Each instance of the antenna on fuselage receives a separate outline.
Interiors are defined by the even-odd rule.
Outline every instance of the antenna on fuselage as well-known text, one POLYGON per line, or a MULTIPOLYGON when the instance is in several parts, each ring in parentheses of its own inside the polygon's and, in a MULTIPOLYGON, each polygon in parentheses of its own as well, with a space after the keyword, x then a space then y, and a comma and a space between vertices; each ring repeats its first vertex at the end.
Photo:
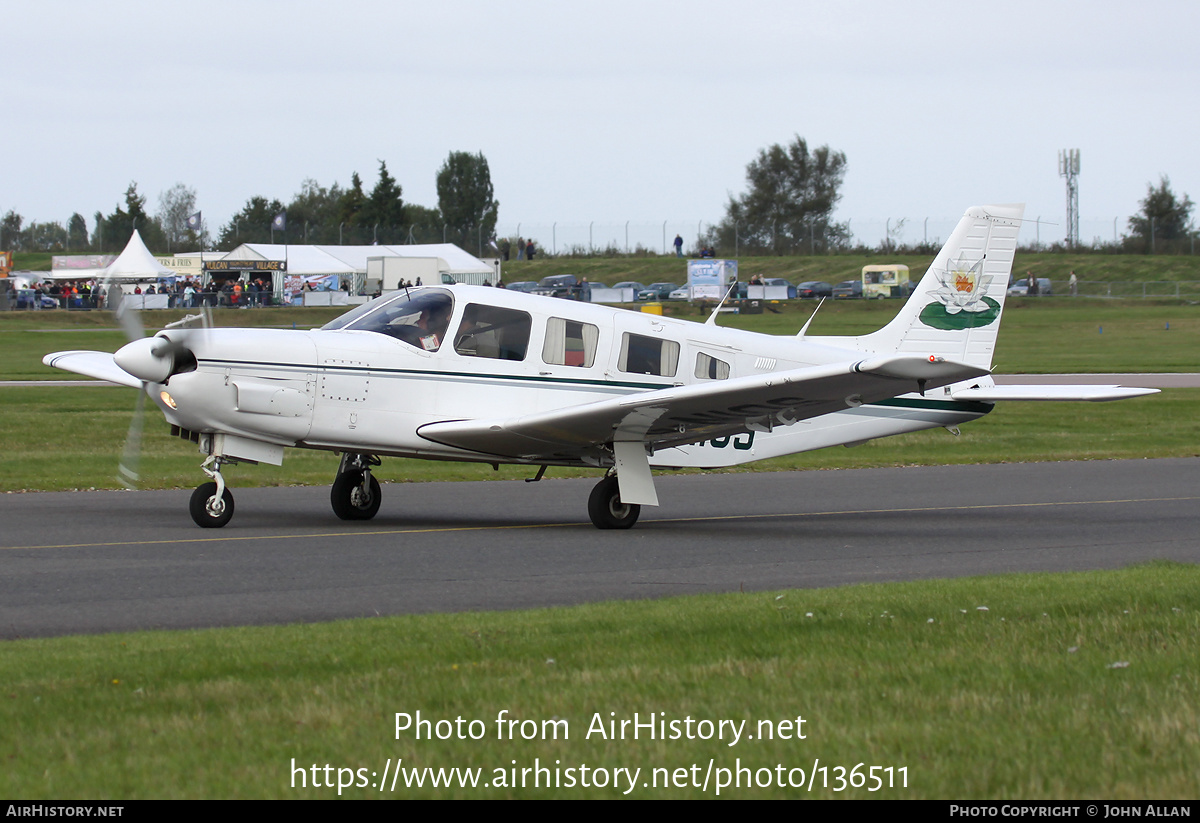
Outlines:
POLYGON ((706 321, 704 325, 716 325, 716 318, 721 309, 726 301, 737 286, 737 281, 731 283, 729 289, 720 302, 706 321))
POLYGON ((797 337, 802 339, 804 338, 809 327, 826 298, 822 297, 812 314, 803 326, 801 330, 798 332, 797 337))

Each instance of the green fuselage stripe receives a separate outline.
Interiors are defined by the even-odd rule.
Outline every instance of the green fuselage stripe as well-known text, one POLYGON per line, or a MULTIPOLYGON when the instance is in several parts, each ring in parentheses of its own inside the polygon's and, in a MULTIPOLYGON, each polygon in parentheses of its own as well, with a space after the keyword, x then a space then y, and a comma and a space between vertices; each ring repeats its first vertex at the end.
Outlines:
POLYGON ((612 388, 645 389, 660 389, 674 387, 675 383, 640 383, 628 381, 619 381, 526 375, 474 373, 437 370, 405 369, 353 366, 333 364, 313 365, 277 362, 201 359, 198 364, 222 368, 237 367, 278 368, 304 372, 328 372, 359 373, 365 375, 398 375, 428 378, 433 377, 457 377, 461 378, 559 384, 584 385, 612 388))

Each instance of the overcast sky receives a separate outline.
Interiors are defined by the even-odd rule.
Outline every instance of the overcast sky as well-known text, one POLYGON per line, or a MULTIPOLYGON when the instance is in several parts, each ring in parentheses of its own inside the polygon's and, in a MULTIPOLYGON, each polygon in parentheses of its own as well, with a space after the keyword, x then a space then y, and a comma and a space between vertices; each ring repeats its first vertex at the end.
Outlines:
POLYGON ((288 201, 306 178, 345 185, 356 170, 370 190, 381 159, 403 187, 405 201, 436 207, 435 173, 450 151, 483 152, 490 164, 502 231, 518 224, 692 224, 719 221, 729 196, 744 191, 746 165, 761 148, 799 137, 846 153, 848 169, 836 215, 861 233, 888 219, 956 218, 968 205, 1025 201, 1027 216, 1058 224, 1040 230, 1062 238, 1066 190, 1056 168, 1059 149, 1080 148, 1081 237, 1121 230, 1152 182, 1167 174, 1176 193, 1200 196, 1197 42, 1200 4, 1189 2, 796 2, 459 2, 409 3, 392 0, 140 2, 134 0, 3 2, 4 127, 0 157, 0 208, 39 222, 112 211, 134 180, 153 214, 161 192, 179 181, 195 189, 207 223, 214 232, 254 194, 288 201))

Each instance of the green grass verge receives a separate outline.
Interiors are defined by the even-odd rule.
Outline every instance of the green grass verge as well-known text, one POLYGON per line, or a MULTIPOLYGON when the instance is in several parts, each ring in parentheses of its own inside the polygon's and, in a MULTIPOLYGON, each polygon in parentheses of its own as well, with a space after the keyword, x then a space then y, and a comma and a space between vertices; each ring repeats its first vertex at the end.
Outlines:
MULTIPOLYGON (((0 380, 86 379, 76 375, 42 365, 42 357, 51 352, 81 349, 114 352, 128 341, 107 311, 0 312, 0 342, 5 354, 0 366, 0 380)), ((212 315, 216 327, 266 327, 307 329, 320 326, 345 311, 325 308, 299 309, 282 308, 267 310, 216 310, 212 315)), ((140 315, 150 334, 169 323, 180 319, 189 313, 181 310, 144 311, 140 315)))
MULTIPOLYGON (((1057 291, 1065 293, 1070 272, 1075 270, 1086 292, 1089 282, 1184 282, 1200 280, 1200 256, 1182 255, 1133 255, 1031 253, 1019 252, 1014 259, 1013 272, 1022 277, 1026 271, 1053 279, 1057 291)), ((506 263, 503 270, 505 282, 534 281, 549 275, 568 273, 610 285, 622 281, 682 283, 686 281, 686 262, 673 257, 571 258, 559 257, 506 263)), ((755 274, 788 279, 793 283, 814 280, 836 283, 850 279, 860 279, 863 265, 886 263, 907 264, 914 278, 922 275, 933 261, 934 254, 916 255, 845 254, 841 255, 746 257, 738 258, 739 277, 745 281, 755 274)))
MULTIPOLYGON (((981 420, 962 426, 960 438, 939 429, 877 440, 852 448, 831 448, 749 464, 729 471, 772 471, 802 469, 1156 457, 1188 457, 1200 454, 1200 389, 1169 389, 1158 395, 1113 403, 1006 403, 981 420)), ((115 475, 137 395, 130 389, 25 387, 0 390, 0 491, 120 488, 115 475)), ((202 458, 195 446, 170 436, 165 421, 152 410, 146 414, 139 471, 143 488, 192 488, 204 479, 198 468, 202 458)), ((226 480, 234 487, 328 484, 336 471, 337 457, 328 452, 288 448, 283 466, 240 466, 225 470, 226 480)), ((486 465, 388 458, 375 475, 385 482, 509 479, 532 476, 533 468, 502 466, 498 472, 486 465)), ((554 477, 595 476, 596 470, 551 468, 554 477)))
MULTIPOLYGON (((1045 300, 1024 298, 1007 300, 993 364, 997 373, 1200 372, 1200 307, 1177 302, 1129 301, 1045 300)), ((899 301, 825 301, 809 330, 810 335, 856 335, 869 333, 885 325, 900 307, 899 301)), ((722 316, 721 324, 771 334, 794 335, 816 306, 813 302, 783 306, 778 314, 722 316)))
MULTIPOLYGON (((338 782, 337 767, 381 772, 388 757, 407 766, 485 769, 544 766, 641 769, 639 783, 670 776, 702 779, 710 759, 719 768, 825 768, 816 797, 1153 798, 1197 795, 1197 569, 1163 564, 1118 572, 1029 576, 702 598, 518 613, 411 617, 321 625, 20 641, 3 644, 0 794, 20 798, 334 797, 336 788, 292 788, 292 763, 335 767, 320 780, 338 782), (806 740, 722 742, 583 739, 590 722, 662 711, 667 719, 774 721, 806 717, 806 740), (487 732, 481 741, 396 740, 394 714, 420 710, 426 718, 482 719, 487 732), (517 719, 568 721, 571 741, 496 741, 494 719, 502 709, 517 719), (839 772, 859 764, 906 769, 907 789, 834 791, 839 772)), ((740 470, 1197 455, 1199 389, 1112 404, 1009 404, 953 437, 939 430, 753 464, 740 470)), ((1000 339, 1004 371, 1196 371, 1198 329, 1189 306, 1013 301, 1000 339)), ((0 391, 0 490, 110 487, 134 401, 129 390, 25 388, 0 391)), ((0 317, 0 338, 7 347, 2 379, 62 377, 39 364, 44 352, 72 348, 115 348, 123 342, 102 315, 44 313, 0 317), (71 318, 45 332, 48 317, 71 318)), ((142 471, 148 487, 194 486, 200 456, 148 415, 142 471)), ((330 482, 334 456, 291 449, 283 467, 249 467, 228 473, 234 485, 330 482)), ((526 470, 388 459, 379 475, 386 481, 525 476, 526 470)), ((877 328, 899 305, 849 303, 823 307, 812 334, 856 334, 877 328)), ((618 788, 446 790, 426 787, 394 794, 431 797, 620 796, 618 788)), ((795 333, 812 304, 733 322, 772 333, 795 333)), ((322 313, 304 309, 296 320, 275 312, 217 313, 222 322, 321 325, 322 313)), ((698 789, 638 787, 633 797, 711 797, 698 789)), ((797 789, 725 789, 726 797, 803 796, 797 789)), ((357 786, 347 796, 393 796, 357 786)))
POLYGON ((1200 567, 1157 562, 1120 571, 1022 575, 803 591, 707 596, 524 612, 413 616, 325 624, 16 641, 4 644, 0 795, 12 798, 251 798, 336 797, 340 767, 342 783, 378 780, 385 767, 481 769, 480 788, 396 788, 350 787, 342 797, 619 797, 627 786, 554 788, 519 787, 481 786, 535 765, 561 770, 641 769, 630 798, 714 797, 717 774, 729 781, 740 764, 771 787, 723 787, 721 797, 838 797, 1046 799, 1195 797, 1200 788, 1200 567), (742 740, 605 738, 588 732, 595 722, 632 718, 673 721, 745 721, 742 740), (396 732, 396 712, 427 720, 479 720, 480 739, 417 739, 411 730, 396 732), (496 717, 523 721, 564 721, 570 737, 498 740, 496 717), (892 768, 893 788, 835 788, 859 764, 892 768), (810 774, 818 769, 813 791, 778 787, 778 765, 810 774), (760 721, 793 721, 788 739, 760 739, 760 721), (707 792, 690 785, 704 780, 711 759, 714 769, 707 792), (687 786, 663 787, 664 777, 685 777, 687 786), (314 763, 322 786, 312 788, 314 763))
MULTIPOLYGON (((828 449, 755 464, 741 470, 763 470, 1101 458, 1191 456, 1197 452, 1196 391, 1174 390, 1152 397, 1109 404, 1005 404, 982 421, 964 427, 961 439, 939 430, 876 441, 854 449, 828 449)), ((1097 304, 1092 301, 1026 301, 1009 306, 999 346, 1000 372, 1200 371, 1200 308, 1177 304, 1097 304)), ((0 491, 116 488, 115 470, 134 405, 134 392, 117 388, 64 389, 35 387, 0 391, 0 491)), ((0 379, 48 379, 70 376, 41 364, 41 356, 50 351, 83 348, 115 350, 125 341, 104 312, 44 312, 0 315, 0 339, 7 348, 0 379)), ((148 413, 141 469, 144 488, 189 487, 197 484, 199 455, 185 443, 169 437, 160 415, 148 413)), ((335 469, 332 454, 289 449, 283 466, 234 469, 228 475, 234 485, 327 484, 335 469)), ((387 460, 379 477, 393 481, 500 479, 528 476, 528 469, 419 461, 387 460)), ((900 305, 893 302, 844 301, 825 305, 811 330, 813 334, 858 334, 883 326, 900 305)), ((336 310, 284 309, 257 311, 217 311, 217 323, 309 328, 337 314, 336 310)), ((794 334, 815 305, 810 303, 753 316, 724 316, 721 322, 769 334, 794 334)), ((147 313, 160 325, 183 313, 147 313)), ((700 318, 699 308, 669 307, 670 311, 700 318)), ((554 470, 557 477, 591 473, 586 471, 554 470)))
MULTIPOLYGON (((1152 372, 1200 371, 1200 307, 1177 301, 1144 301, 1044 300, 1032 298, 1008 300, 997 349, 996 370, 1005 373, 1152 372)), ((0 368, 0 380, 71 379, 72 375, 43 365, 41 359, 48 352, 77 349, 114 351, 126 342, 106 312, 26 312, 0 314, 0 342, 6 353, 0 368)), ((808 332, 813 335, 857 335, 873 331, 888 323, 902 304, 898 301, 825 301, 808 332)), ((212 315, 217 326, 316 328, 342 312, 332 309, 276 309, 256 311, 217 311, 212 315)), ((813 301, 774 304, 762 315, 722 315, 720 324, 768 334, 795 335, 816 307, 813 301)), ((666 314, 701 322, 707 317, 705 309, 683 304, 665 304, 666 314)), ((154 329, 180 318, 184 312, 143 312, 145 322, 154 329)))

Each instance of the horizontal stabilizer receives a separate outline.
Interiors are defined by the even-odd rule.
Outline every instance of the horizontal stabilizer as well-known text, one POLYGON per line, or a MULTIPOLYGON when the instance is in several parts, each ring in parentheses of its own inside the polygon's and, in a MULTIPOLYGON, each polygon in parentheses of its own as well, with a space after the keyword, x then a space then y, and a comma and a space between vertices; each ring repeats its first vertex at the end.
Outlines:
POLYGON ((42 358, 45 365, 132 388, 141 388, 142 382, 115 364, 113 353, 77 350, 51 353, 42 358))
POLYGON ((1114 385, 1035 385, 1034 384, 973 387, 953 390, 951 397, 955 400, 990 402, 1013 401, 1108 401, 1124 399, 1158 393, 1159 389, 1126 387, 1114 385))

